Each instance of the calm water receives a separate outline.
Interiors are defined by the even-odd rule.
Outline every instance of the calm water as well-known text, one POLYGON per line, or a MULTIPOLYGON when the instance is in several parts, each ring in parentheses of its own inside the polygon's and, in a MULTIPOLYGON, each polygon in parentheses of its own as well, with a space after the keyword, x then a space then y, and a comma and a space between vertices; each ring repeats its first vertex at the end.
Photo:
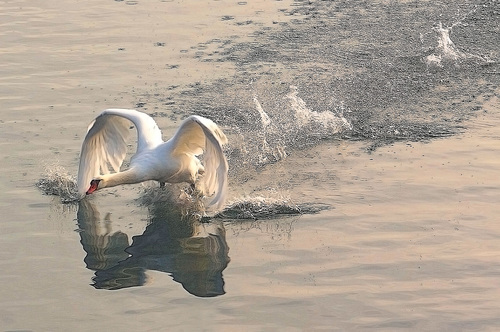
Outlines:
POLYGON ((0 188, 0 270, 0 331, 172 330, 288 331, 315 330, 497 330, 500 326, 500 233, 498 225, 500 184, 499 48, 498 1, 437 2, 433 1, 314 2, 290 1, 183 1, 46 1, 39 3, 12 0, 0 3, 0 188), (257 220, 214 219, 202 224, 194 218, 181 218, 183 206, 151 202, 140 185, 111 189, 76 204, 62 204, 60 197, 44 195, 34 184, 40 179, 64 179, 61 173, 76 174, 80 143, 89 122, 103 109, 110 107, 136 108, 153 115, 168 138, 185 115, 195 113, 210 117, 224 128, 229 137, 230 201, 262 201, 265 207, 276 201, 323 208, 319 213, 257 220))

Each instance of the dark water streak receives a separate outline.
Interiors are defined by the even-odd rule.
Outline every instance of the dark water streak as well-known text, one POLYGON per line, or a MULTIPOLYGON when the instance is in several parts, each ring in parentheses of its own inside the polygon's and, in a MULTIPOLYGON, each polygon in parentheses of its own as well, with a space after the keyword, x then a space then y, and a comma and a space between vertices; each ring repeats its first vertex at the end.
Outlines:
MULTIPOLYGON (((180 92, 164 91, 169 100, 175 100, 175 104, 167 106, 166 114, 176 114, 181 116, 195 112, 218 119, 223 125, 235 128, 244 136, 246 151, 259 151, 259 147, 252 143, 255 139, 255 125, 260 122, 251 98, 256 95, 271 119, 288 117, 288 106, 284 100, 291 86, 298 86, 300 96, 312 110, 319 112, 331 112, 343 107, 346 118, 352 123, 352 130, 334 132, 328 137, 315 135, 314 128, 267 139, 270 146, 286 146, 287 154, 294 149, 306 147, 325 138, 371 141, 371 149, 396 141, 419 141, 448 136, 464 131, 465 122, 481 110, 481 103, 476 100, 481 95, 491 96, 498 83, 498 47, 500 43, 499 4, 495 1, 424 2, 420 1, 383 3, 366 1, 296 1, 291 9, 282 11, 284 15, 295 17, 289 23, 278 22, 272 27, 257 27, 249 42, 239 42, 235 39, 207 41, 207 44, 216 44, 221 50, 216 53, 198 53, 199 61, 234 62, 237 69, 233 79, 201 82, 182 88, 180 92), (440 38, 432 29, 441 23, 446 27, 454 26, 450 36, 459 49, 478 56, 444 63, 442 67, 431 67, 424 62, 425 57, 435 51, 440 38)), ((155 98, 150 95, 152 104, 141 105, 147 111, 155 107, 155 98)), ((241 164, 241 158, 237 158, 237 164, 241 164)))

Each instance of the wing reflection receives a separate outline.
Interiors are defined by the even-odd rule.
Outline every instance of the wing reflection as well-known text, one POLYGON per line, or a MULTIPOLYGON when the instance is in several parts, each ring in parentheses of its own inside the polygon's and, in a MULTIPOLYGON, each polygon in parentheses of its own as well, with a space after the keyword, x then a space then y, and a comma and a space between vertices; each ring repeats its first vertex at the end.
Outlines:
POLYGON ((96 272, 93 280, 95 288, 113 290, 124 288, 144 285, 147 279, 146 270, 154 270, 171 274, 174 280, 180 283, 191 294, 202 297, 211 297, 224 294, 224 282, 222 272, 229 262, 228 249, 225 237, 225 230, 221 222, 200 223, 197 218, 183 217, 180 211, 171 205, 163 203, 155 203, 149 206, 150 222, 143 234, 132 238, 132 244, 129 246, 128 235, 119 231, 112 234, 111 227, 111 222, 108 215, 101 221, 100 215, 95 206, 87 200, 82 200, 79 204, 77 218, 80 229, 81 243, 87 254, 84 260, 88 268, 96 272))

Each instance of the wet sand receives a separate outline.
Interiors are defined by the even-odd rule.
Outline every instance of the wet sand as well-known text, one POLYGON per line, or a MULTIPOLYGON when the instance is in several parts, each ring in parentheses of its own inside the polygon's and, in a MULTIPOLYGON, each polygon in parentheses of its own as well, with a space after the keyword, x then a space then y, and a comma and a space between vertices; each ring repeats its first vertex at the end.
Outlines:
MULTIPOLYGON (((85 242, 76 205, 61 204, 58 197, 44 196, 33 184, 45 174, 44 166, 56 163, 76 174, 79 149, 87 125, 99 111, 108 107, 132 107, 146 99, 150 113, 162 111, 162 99, 154 94, 167 87, 184 86, 232 75, 233 63, 202 61, 194 54, 218 44, 201 44, 215 38, 244 39, 255 31, 255 26, 272 26, 291 19, 278 9, 290 7, 291 2, 255 2, 242 4, 225 2, 191 3, 126 1, 105 3, 45 2, 38 7, 20 0, 0 5, 2 18, 0 69, 1 104, 0 133, 1 169, 0 222, 0 267, 3 272, 0 290, 0 326, 2 330, 54 331, 99 329, 120 330, 333 330, 496 330, 500 324, 498 277, 500 273, 498 217, 500 126, 498 94, 476 97, 483 110, 466 123, 463 134, 425 142, 397 142, 368 153, 369 141, 328 140, 307 149, 295 150, 281 162, 246 171, 245 178, 231 177, 230 200, 246 196, 288 197, 294 202, 326 205, 330 208, 316 214, 266 220, 231 220, 195 228, 199 234, 216 233, 228 247, 228 261, 221 262, 225 295, 202 299, 186 290, 168 269, 188 269, 165 260, 166 268, 148 265, 143 285, 112 291, 91 287, 95 271, 88 267, 89 244, 97 244, 96 254, 109 255, 104 249, 115 234, 126 234, 127 244, 136 243, 130 255, 140 258, 140 238, 153 217, 163 215, 137 203, 141 186, 119 187, 90 199, 99 215, 91 226, 95 242, 85 242)), ((156 119, 167 138, 179 122, 160 115, 156 119)), ((204 265, 226 256, 206 250, 204 265)), ((175 240, 186 244, 186 238, 180 234, 175 240)), ((180 259, 170 252, 161 257, 180 259)), ((145 242, 160 240, 144 236, 145 242)))

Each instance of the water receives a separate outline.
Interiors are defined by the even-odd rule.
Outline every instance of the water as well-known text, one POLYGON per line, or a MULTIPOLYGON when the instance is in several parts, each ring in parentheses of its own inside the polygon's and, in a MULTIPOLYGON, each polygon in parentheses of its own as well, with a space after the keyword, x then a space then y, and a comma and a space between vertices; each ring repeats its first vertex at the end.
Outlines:
POLYGON ((0 89, 1 230, 0 329, 41 331, 102 329, 117 330, 454 330, 496 330, 500 327, 498 217, 500 129, 499 102, 499 4, 495 1, 426 2, 422 1, 324 2, 278 1, 227 2, 115 1, 104 3, 10 1, 0 4, 0 89), (228 205, 218 214, 204 215, 198 201, 183 192, 182 186, 161 190, 148 184, 111 188, 79 203, 72 202, 80 146, 88 124, 103 109, 112 107, 135 108, 153 115, 167 139, 185 116, 195 113, 214 119, 229 136, 230 191, 228 205))

